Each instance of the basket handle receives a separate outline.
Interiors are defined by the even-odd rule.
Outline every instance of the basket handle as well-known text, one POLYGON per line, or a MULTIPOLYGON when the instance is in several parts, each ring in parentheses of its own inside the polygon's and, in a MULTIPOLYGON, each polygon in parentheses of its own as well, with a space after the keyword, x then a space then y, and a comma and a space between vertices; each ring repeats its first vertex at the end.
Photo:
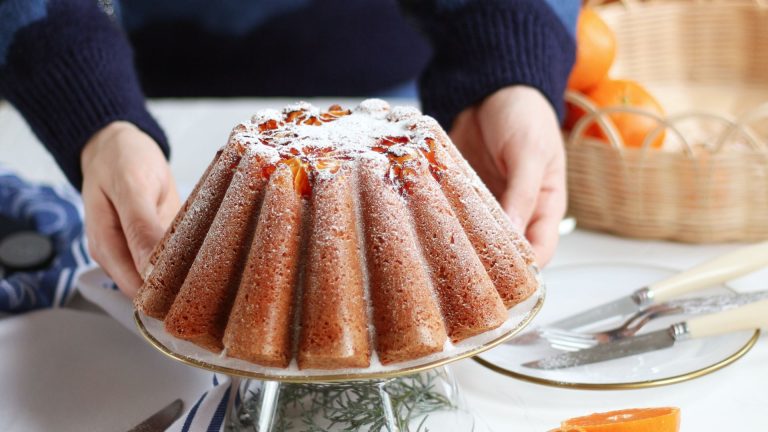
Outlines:
MULTIPOLYGON (((704 118, 717 121, 724 124, 724 132, 719 135, 710 149, 711 154, 717 153, 725 146, 725 141, 738 131, 747 138, 747 140, 753 149, 757 151, 761 151, 760 139, 742 121, 736 120, 722 114, 700 110, 690 110, 667 118, 669 122, 675 124, 693 118, 704 118)), ((768 114, 767 110, 764 114, 768 114)))
POLYGON ((621 136, 612 123, 606 120, 605 115, 618 112, 630 113, 649 117, 657 121, 659 125, 645 137, 641 147, 645 153, 655 138, 665 129, 669 129, 679 138, 685 149, 686 154, 690 157, 694 157, 693 148, 683 134, 667 119, 652 112, 631 107, 613 107, 599 108, 584 96, 576 92, 567 91, 564 99, 582 109, 587 113, 574 126, 568 141, 576 143, 581 142, 588 126, 595 122, 607 137, 610 145, 619 152, 623 152, 626 147, 621 136))
POLYGON ((750 110, 738 117, 738 119, 730 125, 718 139, 715 144, 714 151, 716 152, 723 148, 735 132, 740 131, 748 140, 752 146, 757 151, 761 151, 768 154, 768 147, 765 143, 761 145, 762 140, 756 136, 752 129, 748 127, 749 124, 761 118, 768 118, 768 101, 750 110))
POLYGON ((570 136, 571 140, 575 137, 581 137, 586 129, 586 125, 593 120, 608 138, 610 144, 615 148, 619 149, 623 148, 623 140, 613 124, 606 121, 604 117, 594 115, 600 110, 594 103, 581 93, 568 90, 565 94, 565 100, 570 103, 580 108, 585 111, 586 115, 575 124, 570 136))

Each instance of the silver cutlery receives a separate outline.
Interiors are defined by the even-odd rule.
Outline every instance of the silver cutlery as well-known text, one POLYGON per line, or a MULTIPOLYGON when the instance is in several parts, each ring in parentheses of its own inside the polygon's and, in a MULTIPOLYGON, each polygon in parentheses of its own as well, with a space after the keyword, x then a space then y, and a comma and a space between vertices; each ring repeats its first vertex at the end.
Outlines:
POLYGON ((649 333, 599 345, 578 351, 559 354, 523 364, 523 366, 536 369, 551 370, 567 368, 596 363, 668 348, 691 338, 700 338, 768 326, 768 300, 762 300, 738 308, 716 313, 692 318, 688 320, 674 324, 667 328, 649 333))
POLYGON ((168 405, 164 407, 128 431, 129 432, 163 432, 179 418, 183 411, 183 403, 181 399, 176 399, 168 405))
POLYGON ((566 351, 573 351, 634 336, 649 322, 660 317, 674 315, 698 315, 723 311, 731 309, 761 300, 768 299, 768 290, 754 292, 734 294, 728 294, 672 300, 667 302, 650 306, 633 314, 621 325, 612 329, 590 333, 550 328, 542 329, 542 335, 550 344, 554 348, 566 351))
POLYGON ((543 328, 524 333, 508 342, 514 344, 527 344, 536 342, 543 337, 546 329, 555 328, 569 330, 574 330, 612 318, 618 320, 645 308, 697 290, 724 282, 752 272, 768 265, 768 242, 763 242, 746 247, 716 258, 670 277, 653 283, 634 292, 628 296, 594 307, 548 324, 543 328))

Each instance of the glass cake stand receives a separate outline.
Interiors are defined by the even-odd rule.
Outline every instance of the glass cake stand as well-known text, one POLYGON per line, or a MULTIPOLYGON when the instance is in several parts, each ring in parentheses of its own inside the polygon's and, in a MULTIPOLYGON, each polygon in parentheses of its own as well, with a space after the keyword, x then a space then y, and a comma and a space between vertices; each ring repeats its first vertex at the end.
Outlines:
POLYGON ((450 345, 440 353, 392 365, 383 365, 375 357, 368 368, 337 371, 299 370, 294 362, 286 369, 263 367, 210 352, 191 343, 177 339, 166 333, 162 322, 135 312, 134 317, 140 332, 153 347, 177 361, 214 372, 226 374, 239 381, 237 396, 233 398, 228 413, 228 427, 230 431, 284 432, 357 431, 388 432, 465 431, 482 432, 491 430, 468 409, 453 375, 445 365, 452 362, 471 357, 503 343, 523 330, 543 307, 545 289, 540 279, 538 289, 532 296, 509 310, 507 321, 498 328, 450 345))
POLYGON ((231 407, 226 431, 288 432, 353 431, 384 432, 468 431, 491 432, 489 427, 469 410, 454 376, 447 367, 441 367, 412 375, 386 379, 321 383, 287 383, 275 381, 245 380, 240 382, 235 404, 231 407))

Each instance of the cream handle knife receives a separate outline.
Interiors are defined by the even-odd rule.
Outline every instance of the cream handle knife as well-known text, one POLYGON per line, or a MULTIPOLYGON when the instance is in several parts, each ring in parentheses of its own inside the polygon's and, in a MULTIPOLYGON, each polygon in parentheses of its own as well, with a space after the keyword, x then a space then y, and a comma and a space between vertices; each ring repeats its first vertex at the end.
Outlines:
POLYGON ((737 331, 754 329, 764 327, 768 327, 768 299, 757 302, 733 309, 713 314, 696 317, 687 320, 686 324, 689 336, 694 338, 718 335, 737 331))
MULTIPOLYGON (((641 309, 702 288, 718 284, 754 271, 762 267, 768 266, 768 242, 764 242, 742 248, 704 263, 660 281, 648 285, 635 291, 631 294, 590 308, 560 319, 547 325, 549 327, 572 330, 596 323, 609 318, 626 316, 636 312, 641 309)), ((534 341, 541 335, 537 330, 534 337, 516 338, 520 340, 534 341)))
POLYGON ((655 303, 663 302, 680 295, 727 281, 749 273, 768 265, 768 242, 764 242, 746 247, 716 258, 658 282, 653 283, 647 286, 647 296, 655 303))

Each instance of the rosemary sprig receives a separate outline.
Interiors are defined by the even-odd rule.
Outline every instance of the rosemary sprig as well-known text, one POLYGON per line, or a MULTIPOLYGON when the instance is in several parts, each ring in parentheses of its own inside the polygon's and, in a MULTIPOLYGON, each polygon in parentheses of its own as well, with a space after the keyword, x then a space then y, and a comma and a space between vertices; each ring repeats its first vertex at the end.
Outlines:
MULTIPOLYGON (((371 381, 313 384, 282 384, 279 391, 278 402, 272 428, 273 432, 326 432, 330 430, 384 432, 391 432, 381 392, 385 391, 391 402, 392 421, 401 432, 428 432, 426 422, 430 413, 441 410, 450 410, 456 408, 453 402, 437 388, 436 381, 440 373, 435 371, 383 381, 371 381), (410 425, 422 417, 414 429, 410 425), (302 424, 295 424, 296 419, 302 424)), ((230 430, 250 430, 257 431, 262 388, 250 392, 241 405, 237 414, 237 424, 230 425, 230 430)))

